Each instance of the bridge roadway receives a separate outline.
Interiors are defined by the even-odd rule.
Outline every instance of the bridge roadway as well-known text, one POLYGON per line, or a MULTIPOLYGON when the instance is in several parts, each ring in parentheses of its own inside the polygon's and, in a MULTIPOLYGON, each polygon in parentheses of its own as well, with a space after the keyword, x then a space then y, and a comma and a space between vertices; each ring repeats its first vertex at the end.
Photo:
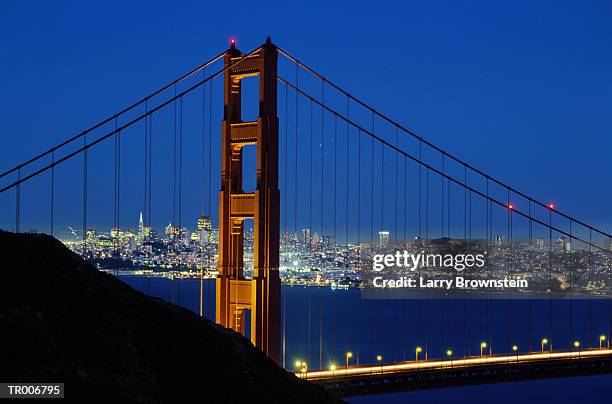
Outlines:
POLYGON ((297 376, 320 385, 340 396, 360 395, 454 386, 524 380, 612 373, 612 348, 567 351, 539 352, 459 358, 411 361, 379 365, 350 366, 331 370, 318 370, 296 373, 297 376))

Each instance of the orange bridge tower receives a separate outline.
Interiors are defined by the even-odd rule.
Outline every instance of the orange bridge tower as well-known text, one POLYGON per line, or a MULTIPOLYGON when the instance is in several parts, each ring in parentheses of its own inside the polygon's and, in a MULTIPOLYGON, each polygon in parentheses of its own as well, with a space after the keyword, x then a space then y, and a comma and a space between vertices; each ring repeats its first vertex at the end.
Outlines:
POLYGON ((245 317, 250 310, 250 337, 253 344, 278 363, 280 359, 280 317, 279 236, 280 201, 278 183, 277 51, 268 37, 265 44, 257 51, 237 64, 244 56, 233 44, 224 57, 224 115, 222 126, 221 188, 219 198, 219 255, 218 264, 219 274, 216 280, 216 322, 245 334, 245 317), (252 76, 259 77, 259 113, 256 121, 243 122, 241 118, 241 80, 252 76), (255 145, 257 149, 257 164, 256 187, 254 193, 244 193, 242 185, 242 169, 243 147, 255 145), (243 268, 244 221, 250 219, 254 220, 254 270, 252 279, 245 279, 243 268))

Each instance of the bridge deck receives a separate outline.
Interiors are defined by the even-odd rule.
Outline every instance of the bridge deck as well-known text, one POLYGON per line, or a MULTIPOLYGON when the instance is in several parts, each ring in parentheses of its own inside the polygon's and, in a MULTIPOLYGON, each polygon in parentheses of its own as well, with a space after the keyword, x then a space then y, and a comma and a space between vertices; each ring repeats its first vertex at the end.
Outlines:
POLYGON ((444 387, 473 384, 501 382, 505 381, 612 373, 612 348, 572 351, 545 352, 450 359, 442 360, 415 361, 378 365, 354 366, 333 370, 320 370, 297 374, 297 376, 321 385, 342 396, 444 387))

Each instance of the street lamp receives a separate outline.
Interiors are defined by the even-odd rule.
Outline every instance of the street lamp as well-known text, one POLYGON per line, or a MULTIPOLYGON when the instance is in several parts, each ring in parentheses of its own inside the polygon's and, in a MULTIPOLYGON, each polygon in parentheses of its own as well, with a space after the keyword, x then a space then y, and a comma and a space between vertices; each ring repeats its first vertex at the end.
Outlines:
POLYGON ((305 379, 307 379, 307 373, 308 367, 306 362, 302 362, 302 366, 303 365, 302 371, 304 374, 305 379))
POLYGON ((422 352, 422 348, 419 346, 417 346, 415 350, 416 363, 417 361, 418 363, 418 357, 420 352, 422 352))
POLYGON ((452 349, 447 349, 446 353, 447 355, 450 359, 451 368, 453 366, 452 357, 453 353, 452 349))
POLYGON ((377 355, 376 359, 379 363, 380 361, 381 367, 381 373, 383 372, 383 368, 382 359, 383 359, 382 355, 377 355))
POLYGON ((600 349, 602 349, 602 347, 603 341, 607 340, 605 335, 600 335, 599 340, 600 349))
POLYGON ((541 342, 541 351, 544 352, 544 345, 548 344, 548 342, 549 342, 547 338, 543 338, 541 342))
POLYGON ((335 375, 336 367, 335 363, 334 365, 333 363, 331 366, 330 364, 330 369, 332 373, 332 375, 335 375))
POLYGON ((487 346, 487 343, 483 341, 482 343, 481 341, 480 348, 480 357, 483 357, 483 348, 484 350, 487 346))
POLYGON ((352 352, 347 352, 346 355, 346 369, 348 369, 349 362, 349 358, 352 358, 353 355, 352 352))
POLYGON ((581 345, 579 341, 574 341, 574 347, 578 350, 579 356, 580 358, 580 347, 581 345))
POLYGON ((517 353, 516 354, 516 358, 518 362, 518 347, 517 345, 513 345, 512 348, 513 352, 517 353))

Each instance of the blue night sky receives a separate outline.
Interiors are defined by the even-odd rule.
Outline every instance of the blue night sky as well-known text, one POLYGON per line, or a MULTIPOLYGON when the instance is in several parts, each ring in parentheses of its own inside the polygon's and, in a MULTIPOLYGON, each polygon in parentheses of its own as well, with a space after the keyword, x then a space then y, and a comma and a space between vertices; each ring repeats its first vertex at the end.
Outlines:
POLYGON ((557 202, 559 208, 608 231, 611 227, 612 195, 610 157, 612 150, 612 24, 611 2, 519 1, 502 3, 486 1, 370 2, 230 2, 163 2, 30 2, 4 1, 0 18, 2 96, 0 100, 3 133, 0 157, 2 171, 84 129, 207 60, 226 47, 229 36, 235 36, 244 51, 263 43, 266 36, 380 111, 484 171, 541 200, 557 202))

